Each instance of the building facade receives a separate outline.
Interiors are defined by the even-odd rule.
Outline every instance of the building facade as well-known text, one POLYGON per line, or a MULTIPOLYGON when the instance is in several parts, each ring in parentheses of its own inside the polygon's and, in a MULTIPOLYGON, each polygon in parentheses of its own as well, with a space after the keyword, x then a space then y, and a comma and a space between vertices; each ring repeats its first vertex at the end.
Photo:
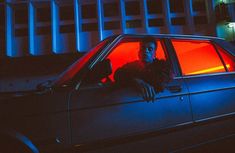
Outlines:
POLYGON ((129 34, 143 33, 152 34, 185 34, 202 35, 217 36, 219 32, 215 18, 215 10, 216 0, 0 0, 0 56, 18 57, 27 56, 33 56, 49 54, 58 54, 80 52, 84 52, 88 50, 98 42, 111 35, 122 33, 129 34))

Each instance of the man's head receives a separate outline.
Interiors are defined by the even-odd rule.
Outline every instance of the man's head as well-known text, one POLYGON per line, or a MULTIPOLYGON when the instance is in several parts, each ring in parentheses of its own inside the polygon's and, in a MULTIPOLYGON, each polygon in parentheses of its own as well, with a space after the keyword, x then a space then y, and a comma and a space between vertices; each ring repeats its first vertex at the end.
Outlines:
POLYGON ((146 36, 146 38, 145 36, 140 44, 139 58, 142 62, 146 64, 148 63, 152 63, 154 61, 156 54, 156 50, 157 46, 156 41, 154 37, 146 36))

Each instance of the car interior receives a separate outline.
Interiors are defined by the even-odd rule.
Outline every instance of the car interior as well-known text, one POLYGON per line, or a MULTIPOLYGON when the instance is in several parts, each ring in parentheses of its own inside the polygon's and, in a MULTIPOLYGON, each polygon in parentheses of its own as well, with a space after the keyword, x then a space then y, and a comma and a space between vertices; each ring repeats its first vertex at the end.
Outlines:
MULTIPOLYGON (((128 63, 138 60, 138 53, 140 49, 140 39, 124 39, 115 47, 107 57, 106 59, 108 59, 111 61, 112 67, 112 72, 109 76, 109 78, 112 80, 110 81, 114 81, 114 74, 117 69, 128 63)), ((164 48, 161 41, 157 39, 156 41, 157 45, 156 58, 164 60, 168 59, 167 58, 164 48)))

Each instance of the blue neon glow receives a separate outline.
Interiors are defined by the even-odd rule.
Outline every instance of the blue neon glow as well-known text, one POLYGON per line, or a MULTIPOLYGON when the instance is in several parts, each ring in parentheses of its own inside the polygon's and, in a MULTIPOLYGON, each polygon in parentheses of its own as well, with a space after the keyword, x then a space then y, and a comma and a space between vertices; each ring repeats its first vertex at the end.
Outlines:
POLYGON ((23 144, 26 144, 33 152, 34 153, 39 153, 38 149, 37 149, 33 143, 26 137, 18 133, 16 133, 16 137, 23 142, 25 143, 23 144))
POLYGON ((28 6, 29 6, 28 10, 29 8, 29 50, 30 54, 35 55, 35 41, 34 43, 35 37, 35 12, 32 2, 30 2, 28 6))
POLYGON ((12 52, 14 52, 12 42, 13 37, 12 39, 13 32, 11 31, 13 31, 12 18, 12 9, 10 5, 8 3, 6 6, 6 14, 5 12, 6 16, 6 40, 7 46, 6 50, 7 52, 7 56, 14 56, 15 53, 12 52))
POLYGON ((52 51, 55 53, 57 53, 58 49, 57 50, 58 35, 58 26, 59 28, 58 21, 58 8, 55 1, 53 0, 51 2, 51 11, 52 25, 51 23, 52 31, 52 51))
POLYGON ((76 47, 77 51, 80 51, 81 50, 80 43, 80 33, 79 35, 80 28, 79 13, 78 4, 79 6, 78 2, 79 4, 78 0, 74 0, 74 11, 75 25, 75 33, 76 43, 76 47))

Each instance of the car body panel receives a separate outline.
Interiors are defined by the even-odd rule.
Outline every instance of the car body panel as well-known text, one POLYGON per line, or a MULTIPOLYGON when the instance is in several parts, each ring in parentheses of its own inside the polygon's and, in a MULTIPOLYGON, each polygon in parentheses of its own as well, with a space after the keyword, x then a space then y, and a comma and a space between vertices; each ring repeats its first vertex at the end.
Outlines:
POLYGON ((16 96, 13 98, 9 98, 10 94, 4 101, 1 101, 0 113, 1 125, 1 129, 8 131, 14 131, 14 133, 18 133, 25 136, 29 139, 38 147, 40 147, 40 150, 46 148, 50 145, 57 145, 56 138, 65 144, 69 144, 69 137, 68 133, 69 131, 68 127, 67 96, 68 92, 53 92, 49 91, 44 93, 36 92, 30 92, 30 94, 25 93, 25 95, 16 93, 11 96, 16 96))
MULTIPOLYGON (((152 147, 155 151, 181 151, 191 147, 200 147, 201 144, 235 134, 234 109, 235 111, 234 95, 235 79, 234 72, 228 72, 215 74, 191 76, 182 76, 179 64, 169 39, 183 39, 204 40, 214 42, 230 52, 234 56, 231 46, 227 46, 221 38, 210 37, 175 35, 150 35, 160 39, 162 39, 170 56, 174 73, 174 78, 166 87, 163 92, 159 93, 153 102, 146 102, 142 98, 133 88, 120 88, 107 84, 85 84, 84 81, 87 75, 98 62, 103 60, 108 54, 111 49, 124 37, 134 37, 142 38, 147 35, 119 35, 114 39, 104 48, 96 52, 87 59, 77 71, 72 73, 74 76, 64 76, 71 68, 67 69, 60 77, 44 88, 39 89, 33 93, 23 95, 19 94, 15 94, 14 98, 1 98, 0 116, 2 124, 0 128, 12 129, 26 136, 44 152, 50 151, 59 146, 68 146, 78 148, 96 149, 93 151, 99 153, 99 147, 108 144, 107 148, 101 149, 100 152, 124 151, 137 152, 145 152, 145 149, 152 147), (64 83, 62 79, 66 80, 64 83)), ((77 61, 75 65, 80 65, 77 61)))
POLYGON ((224 74, 213 75, 209 75, 190 77, 185 77, 186 82, 188 86, 190 94, 190 100, 192 105, 193 111, 193 116, 195 121, 199 120, 203 120, 215 117, 217 117, 230 114, 235 113, 235 80, 235 75, 234 73, 226 74, 222 73, 224 74))
POLYGON ((181 92, 176 93, 172 93, 167 89, 158 95, 154 102, 147 102, 142 100, 141 96, 136 93, 134 89, 130 88, 125 89, 121 88, 111 90, 107 87, 89 88, 84 87, 84 89, 81 88, 78 92, 73 94, 70 102, 71 108, 71 112, 72 142, 75 143, 80 143, 91 142, 110 138, 115 139, 115 137, 126 136, 140 134, 147 132, 154 131, 172 126, 176 126, 181 124, 185 124, 192 121, 191 110, 187 89, 182 79, 177 79, 168 84, 175 85, 181 85, 182 89, 181 92))

